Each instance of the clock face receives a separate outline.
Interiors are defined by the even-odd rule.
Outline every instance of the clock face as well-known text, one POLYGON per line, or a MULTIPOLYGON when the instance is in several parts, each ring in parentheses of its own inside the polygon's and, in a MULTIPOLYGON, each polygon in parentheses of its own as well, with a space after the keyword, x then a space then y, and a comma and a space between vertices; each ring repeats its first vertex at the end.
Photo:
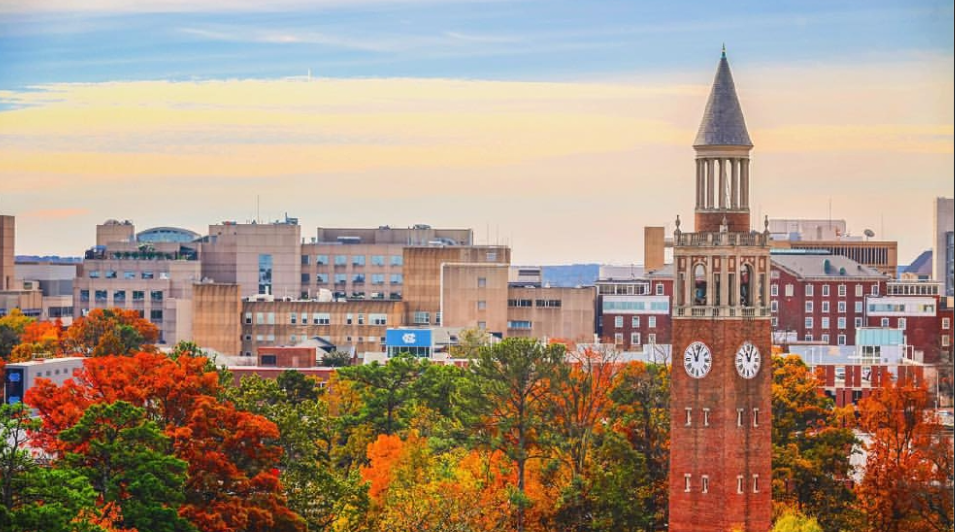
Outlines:
POLYGON ((761 357, 757 348, 751 342, 745 342, 738 350, 735 357, 735 363, 736 369, 740 376, 747 379, 755 377, 760 369, 761 357))
POLYGON ((707 375, 712 366, 712 355, 708 347, 703 342, 694 342, 688 346, 684 354, 684 366, 687 373, 691 377, 699 379, 707 375))

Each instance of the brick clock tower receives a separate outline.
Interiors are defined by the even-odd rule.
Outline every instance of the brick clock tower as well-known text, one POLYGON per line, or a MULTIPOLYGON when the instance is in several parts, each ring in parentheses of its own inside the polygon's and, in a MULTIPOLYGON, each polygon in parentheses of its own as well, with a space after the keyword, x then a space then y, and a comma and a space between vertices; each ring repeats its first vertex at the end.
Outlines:
POLYGON ((681 232, 678 217, 674 237, 673 361, 671 387, 671 432, 669 484, 669 532, 767 532, 771 526, 771 379, 772 375, 769 282, 770 277, 769 232, 750 231, 749 184, 749 154, 752 148, 724 49, 695 142, 696 159, 695 190, 695 232, 681 232))

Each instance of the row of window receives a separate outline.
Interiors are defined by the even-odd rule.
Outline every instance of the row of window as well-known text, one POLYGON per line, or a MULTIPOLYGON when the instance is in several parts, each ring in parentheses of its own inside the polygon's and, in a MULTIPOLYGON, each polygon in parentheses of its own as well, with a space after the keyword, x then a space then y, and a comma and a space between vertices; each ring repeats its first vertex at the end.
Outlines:
MULTIPOLYGON (((708 475, 701 475, 701 493, 708 493, 709 483, 709 479, 708 475)), ((737 494, 744 494, 744 479, 743 475, 737 475, 737 494)), ((759 474, 752 474, 752 487, 753 493, 759 493, 759 474)), ((684 491, 688 492, 692 491, 691 487, 692 481, 692 474, 684 474, 685 486, 684 491)))
MULTIPOLYGON (((426 325, 430 323, 430 312, 416 311, 413 314, 413 323, 417 325, 426 325)), ((441 321, 441 312, 436 312, 434 318, 434 325, 440 325, 441 321)))
POLYGON ((905 312, 927 314, 935 314, 935 304, 927 304, 905 303, 901 304, 885 303, 869 303, 868 308, 869 312, 905 312))
MULTIPOLYGON (((837 301, 837 312, 843 314, 847 312, 847 303, 844 301, 837 301)), ((805 301, 805 313, 813 313, 815 308, 813 301, 805 301)), ((821 313, 829 313, 831 308, 829 301, 823 301, 821 304, 821 313)), ((857 300, 854 304, 854 312, 858 314, 863 312, 863 303, 857 300)), ((777 301, 772 301, 773 305, 771 305, 774 311, 778 310, 777 301)))
POLYGON ((529 308, 534 306, 542 308, 557 308, 561 307, 561 300, 551 300, 539 299, 535 300, 527 299, 508 299, 508 307, 515 308, 529 308))
MULTIPOLYGON (((375 273, 370 275, 370 283, 373 285, 385 285, 386 274, 375 273)), ((403 274, 390 274, 388 280, 391 285, 403 285, 403 274)), ((329 275, 324 273, 317 273, 314 278, 317 285, 329 284, 329 275)), ((350 275, 352 284, 363 284, 366 280, 366 274, 359 273, 350 275)), ((349 278, 348 274, 334 274, 334 284, 339 285, 348 283, 349 278)), ((301 273, 301 284, 310 284, 312 274, 306 273, 301 273)))
MULTIPOLYGON (((624 316, 614 316, 614 327, 619 329, 624 327, 624 316)), ((656 328, 657 324, 657 316, 647 316, 647 328, 656 328)), ((641 316, 631 316, 631 328, 637 328, 641 326, 641 316)))
MULTIPOLYGON (((305 312, 297 313, 293 312, 288 314, 288 323, 292 325, 330 325, 332 322, 331 313, 309 313, 305 312)), ((255 325, 274 325, 276 322, 276 314, 273 312, 256 312, 254 315, 255 325)), ((345 325, 366 325, 365 313, 347 313, 345 316, 345 325)), ((387 314, 371 313, 368 316, 367 324, 383 326, 387 324, 387 314)), ((253 312, 246 312, 244 315, 244 324, 253 324, 253 312)))
MULTIPOLYGON (((384 266, 386 263, 386 255, 370 255, 370 264, 374 266, 384 266)), ((350 264, 354 266, 366 266, 366 255, 351 255, 350 264)), ((349 264, 349 255, 333 255, 334 266, 344 266, 349 264)), ((403 266, 403 255, 390 255, 388 261, 389 266, 403 266)), ((317 265, 329 265, 329 255, 320 254, 314 256, 314 263, 317 265)), ((310 255, 301 255, 301 265, 308 265, 312 259, 310 255)))
MULTIPOLYGON (((126 302, 127 290, 113 290, 113 302, 117 303, 126 302)), ((94 290, 93 295, 96 302, 106 302, 108 298, 108 290, 94 290)), ((159 290, 149 291, 150 301, 159 302, 163 301, 163 291, 159 290)), ((145 301, 146 291, 138 290, 132 290, 131 295, 133 301, 145 301)), ((85 289, 80 291, 80 302, 86 302, 90 301, 91 291, 85 289)))
MULTIPOLYGON (((611 284, 602 284, 598 285, 599 295, 650 295, 649 283, 621 284, 613 283, 611 284)), ((664 286, 661 282, 654 284, 654 295, 665 295, 664 286)))
MULTIPOLYGON (((805 283, 805 296, 810 297, 814 297, 815 285, 811 283, 805 283)), ((837 286, 838 292, 838 297, 846 297, 847 293, 847 285, 841 284, 837 286)), ((788 283, 785 287, 785 297, 793 297, 794 293, 794 285, 788 283)), ((861 284, 855 284, 855 297, 863 297, 864 293, 864 286, 861 284)), ((830 297, 830 285, 825 284, 821 286, 821 293, 822 297, 830 297)), ((771 286, 771 297, 778 297, 779 288, 778 284, 773 283, 771 286)), ((874 283, 871 287, 871 295, 879 295, 879 285, 874 283)))
MULTIPOLYGON (((685 426, 688 427, 692 426, 693 420, 693 408, 689 407, 685 407, 685 426)), ((710 426, 710 408, 702 408, 702 426, 710 426)), ((744 427, 744 419, 745 409, 741 408, 737 408, 737 427, 744 427)), ((759 408, 752 408, 752 425, 755 429, 759 427, 759 408)))
MULTIPOLYGON (((630 338, 630 345, 642 345, 641 338, 641 333, 632 332, 630 338)), ((623 344, 624 337, 624 333, 614 333, 614 342, 617 346, 623 344)), ((647 343, 652 344, 656 344, 656 334, 651 333, 647 335, 647 343)))
MULTIPOLYGON (((275 342, 276 338, 274 334, 257 334, 255 335, 247 334, 243 336, 243 340, 252 342, 254 337, 255 342, 275 342)), ((355 337, 358 342, 365 341, 371 343, 376 343, 378 342, 385 343, 385 337, 373 336, 362 337, 362 336, 355 337)), ((275 366, 275 355, 261 355, 261 366, 275 366)), ((307 335, 289 335, 289 343, 293 345, 298 342, 307 340, 310 337, 307 335)), ((347 336, 345 341, 350 343, 354 339, 350 336, 347 336)), ((246 352, 246 356, 252 356, 251 352, 246 352)), ((405 350, 413 348, 402 348, 403 353, 405 350)))
POLYGON ((623 311, 643 311, 647 310, 665 312, 669 312, 669 303, 666 301, 652 301, 648 303, 643 301, 612 301, 604 300, 602 306, 604 312, 623 311))
MULTIPOLYGON (((143 271, 139 272, 135 271, 123 271, 123 279, 134 279, 139 278, 147 280, 155 279, 157 275, 152 271, 143 271)), ((101 272, 100 270, 90 270, 87 276, 91 279, 96 279, 101 278, 112 279, 118 279, 118 272, 114 270, 105 270, 101 272)), ((169 272, 159 272, 158 277, 160 279, 169 279, 169 272)))

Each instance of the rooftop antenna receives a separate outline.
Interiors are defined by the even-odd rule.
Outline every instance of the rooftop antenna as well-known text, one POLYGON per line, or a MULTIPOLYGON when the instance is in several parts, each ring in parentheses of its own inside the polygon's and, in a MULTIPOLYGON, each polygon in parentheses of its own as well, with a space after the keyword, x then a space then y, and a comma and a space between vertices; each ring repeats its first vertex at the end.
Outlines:
POLYGON ((261 223, 260 214, 260 197, 258 194, 256 197, 256 223, 261 223))

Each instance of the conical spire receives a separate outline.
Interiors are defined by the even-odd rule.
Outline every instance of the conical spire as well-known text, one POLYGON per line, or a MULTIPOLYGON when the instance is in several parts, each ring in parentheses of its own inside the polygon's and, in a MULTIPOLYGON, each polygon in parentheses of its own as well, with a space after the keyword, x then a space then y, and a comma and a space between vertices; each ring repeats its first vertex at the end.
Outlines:
POLYGON ((726 58, 724 45, 722 55, 698 133, 693 146, 752 146, 736 91, 731 72, 726 58))

